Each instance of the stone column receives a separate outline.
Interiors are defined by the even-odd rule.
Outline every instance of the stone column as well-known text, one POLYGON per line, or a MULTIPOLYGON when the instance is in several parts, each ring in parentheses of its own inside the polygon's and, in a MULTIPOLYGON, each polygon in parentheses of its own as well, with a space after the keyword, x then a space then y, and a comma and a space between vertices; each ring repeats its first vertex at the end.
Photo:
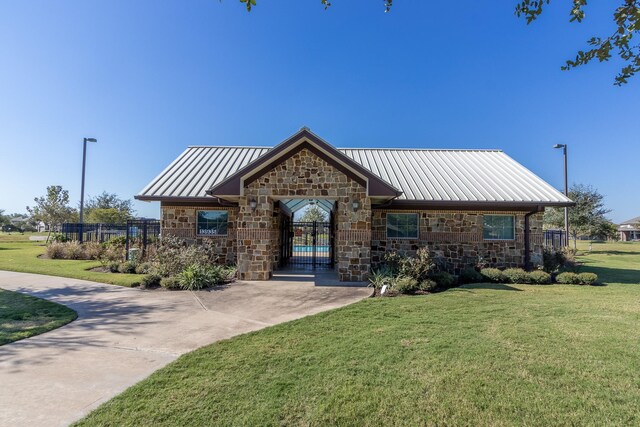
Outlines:
POLYGON ((275 232, 272 227, 273 207, 273 201, 267 195, 249 194, 242 197, 239 202, 238 227, 237 231, 238 241, 237 255, 238 263, 238 279, 243 280, 269 280, 272 276, 272 269, 275 232), (255 200, 257 205, 255 210, 250 209, 250 200, 255 200))
POLYGON ((336 244, 339 281, 364 281, 368 279, 369 272, 371 265, 371 206, 370 199, 366 197, 364 191, 352 192, 347 196, 340 197, 336 215, 337 227, 336 244), (353 200, 358 200, 360 207, 356 212, 353 208, 353 200))

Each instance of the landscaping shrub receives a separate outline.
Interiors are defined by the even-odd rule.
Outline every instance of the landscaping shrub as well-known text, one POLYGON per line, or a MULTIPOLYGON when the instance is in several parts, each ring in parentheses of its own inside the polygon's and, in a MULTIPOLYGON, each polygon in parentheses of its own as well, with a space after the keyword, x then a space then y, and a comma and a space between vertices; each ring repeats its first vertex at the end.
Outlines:
POLYGON ((228 265, 221 268, 221 280, 226 283, 232 282, 236 280, 237 274, 237 267, 232 265, 228 265))
POLYGON ((394 278, 391 285, 394 290, 400 293, 405 294, 409 294, 414 293, 420 289, 419 283, 415 278, 407 276, 399 276, 394 278))
POLYGON ((427 279, 419 283, 419 290, 425 292, 432 292, 439 288, 439 284, 435 281, 430 279, 427 279))
POLYGON ((55 241, 54 241, 47 246, 46 250, 46 254, 48 258, 53 259, 60 259, 64 258, 65 254, 65 248, 63 244, 59 242, 55 241))
POLYGON ((220 283, 221 279, 220 269, 219 266, 203 267, 197 264, 193 264, 185 268, 178 276, 181 289, 190 290, 197 290, 220 283))
POLYGON ((67 241, 67 239, 64 234, 60 233, 53 233, 50 238, 50 239, 52 242, 56 242, 63 243, 67 241))
POLYGON ((111 273, 117 273, 119 272, 120 264, 119 262, 110 262, 107 266, 107 267, 111 273))
POLYGON ((541 285, 546 284, 550 284, 551 282, 551 278, 550 274, 544 271, 540 270, 536 270, 529 273, 530 282, 533 284, 537 284, 541 285))
POLYGON ((120 246, 125 247, 126 245, 126 236, 118 236, 112 238, 106 242, 105 241, 106 246, 120 246))
POLYGON ((581 285, 592 285, 597 282, 598 278, 598 276, 594 273, 587 272, 583 272, 583 273, 578 274, 578 279, 581 285))
POLYGON ((194 265, 204 267, 217 264, 218 256, 216 252, 216 244, 210 241, 206 240, 201 244, 197 245, 189 245, 183 240, 173 236, 164 236, 160 245, 156 248, 156 252, 151 261, 156 272, 164 277, 176 275, 180 273, 190 266, 194 265))
POLYGON ((564 284, 580 284, 580 280, 579 275, 573 272, 564 272, 557 275, 556 279, 557 283, 564 284))
POLYGON ((181 289, 180 288, 180 281, 178 277, 176 276, 172 276, 168 277, 162 277, 160 281, 160 286, 161 286, 166 289, 173 290, 181 289))
POLYGON ((135 270, 136 275, 137 274, 147 274, 152 272, 152 264, 148 262, 145 262, 138 264, 135 270))
POLYGON ((162 278, 159 275, 155 274, 146 274, 142 279, 140 283, 140 286, 145 289, 149 289, 158 287, 160 284, 162 278))
POLYGON ((429 277, 431 281, 434 281, 439 289, 448 289, 452 287, 456 284, 456 278, 452 275, 443 271, 438 272, 430 273, 429 277))
POLYGON ((131 274, 135 274, 136 272, 136 268, 139 264, 135 261, 126 261, 119 264, 118 272, 122 273, 131 274))
POLYGON ((108 266, 112 263, 122 261, 125 257, 125 246, 110 245, 106 245, 100 256, 99 260, 103 266, 108 266))
POLYGON ((103 246, 97 242, 87 242, 82 245, 84 252, 84 258, 90 260, 96 260, 101 257, 104 250, 103 246))
POLYGON ((64 246, 64 259, 77 260, 85 258, 84 248, 80 242, 76 241, 66 242, 61 244, 64 246))
POLYGON ((486 281, 494 283, 503 283, 507 282, 507 278, 503 272, 503 271, 496 268, 483 268, 480 272, 484 279, 486 281))
POLYGON ((384 267, 377 270, 372 271, 369 277, 369 285, 376 290, 380 290, 384 285, 390 285, 393 278, 391 272, 389 268, 384 267))
POLYGON ((531 280, 528 272, 520 268, 510 268, 504 270, 503 273, 508 283, 515 284, 523 284, 530 283, 531 280))
POLYGON ((469 267, 463 269, 459 275, 458 279, 460 283, 464 284, 473 283, 479 283, 483 281, 483 276, 473 268, 469 267))
POLYGON ((430 253, 427 248, 421 248, 416 251, 416 255, 414 257, 396 252, 389 252, 385 254, 385 260, 388 267, 394 276, 404 276, 412 278, 419 282, 427 279, 434 266, 430 253))

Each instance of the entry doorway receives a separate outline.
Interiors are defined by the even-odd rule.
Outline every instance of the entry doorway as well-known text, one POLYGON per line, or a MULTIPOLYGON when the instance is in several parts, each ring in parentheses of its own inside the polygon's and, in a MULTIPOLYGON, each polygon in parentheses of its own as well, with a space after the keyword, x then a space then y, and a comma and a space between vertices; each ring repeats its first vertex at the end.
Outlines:
POLYGON ((287 203, 296 208, 289 217, 284 217, 281 223, 281 229, 280 267, 290 269, 333 269, 335 261, 335 242, 334 235, 335 229, 334 218, 335 202, 323 200, 322 202, 308 199, 293 199, 287 203), (324 215, 319 215, 321 210, 324 215))

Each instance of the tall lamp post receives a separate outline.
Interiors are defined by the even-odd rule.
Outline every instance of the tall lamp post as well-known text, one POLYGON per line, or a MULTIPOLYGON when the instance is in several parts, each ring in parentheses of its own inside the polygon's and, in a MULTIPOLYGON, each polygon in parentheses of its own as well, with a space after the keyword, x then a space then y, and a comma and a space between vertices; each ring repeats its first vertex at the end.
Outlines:
MULTIPOLYGON (((564 193, 568 198, 568 183, 567 160, 567 144, 557 144, 552 147, 558 149, 563 148, 564 166, 564 193)), ((564 210, 565 236, 565 246, 569 247, 569 222, 568 207, 565 207, 564 210)))
POLYGON ((82 244, 84 235, 84 220, 83 216, 84 212, 84 198, 85 180, 86 158, 86 150, 87 142, 97 142, 97 138, 83 138, 83 154, 82 173, 81 188, 80 211, 79 215, 80 227, 80 233, 79 240, 82 244))

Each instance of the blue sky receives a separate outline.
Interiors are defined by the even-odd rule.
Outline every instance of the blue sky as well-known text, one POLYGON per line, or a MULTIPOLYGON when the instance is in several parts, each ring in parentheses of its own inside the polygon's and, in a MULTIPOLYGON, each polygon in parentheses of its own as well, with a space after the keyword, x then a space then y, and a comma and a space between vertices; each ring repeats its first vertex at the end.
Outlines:
MULTIPOLYGON (((99 138, 88 150, 86 193, 114 192, 123 197, 132 197, 188 145, 274 145, 305 125, 337 147, 500 148, 556 187, 562 187, 562 155, 551 147, 557 143, 569 144, 570 182, 591 184, 604 194, 616 222, 640 215, 637 160, 640 156, 639 77, 622 89, 611 85, 620 63, 595 64, 567 73, 559 69, 593 35, 612 31, 611 5, 589 4, 585 24, 568 23, 569 1, 556 0, 539 22, 528 26, 512 14, 516 1, 488 2, 436 2, 396 0, 392 13, 384 14, 381 0, 334 0, 331 9, 324 12, 318 0, 258 0, 258 6, 249 14, 237 0, 149 1, 0 1, 0 143, 2 147, 0 209, 19 213, 52 183, 65 186, 75 203, 79 200, 83 136, 99 138)), ((139 215, 158 217, 158 203, 135 202, 139 215)))

